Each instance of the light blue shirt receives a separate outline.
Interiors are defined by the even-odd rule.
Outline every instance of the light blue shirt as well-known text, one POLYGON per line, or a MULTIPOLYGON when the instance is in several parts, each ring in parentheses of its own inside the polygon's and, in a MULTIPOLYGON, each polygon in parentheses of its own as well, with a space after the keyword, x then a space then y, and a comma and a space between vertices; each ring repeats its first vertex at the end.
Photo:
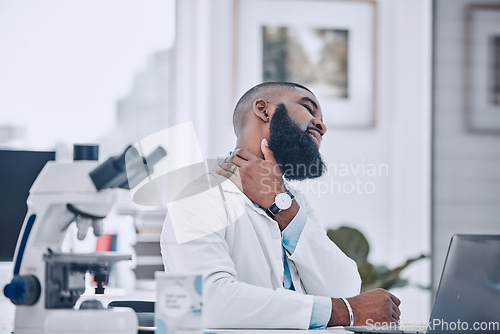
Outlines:
MULTIPOLYGON (((290 270, 287 261, 287 253, 291 255, 295 250, 301 234, 307 220, 307 216, 300 207, 299 210, 295 216, 285 229, 282 232, 283 259, 284 269, 284 274, 283 285, 285 289, 295 290, 291 277, 290 270)), ((326 328, 331 315, 332 308, 330 298, 314 296, 314 300, 309 327, 311 329, 326 328)))

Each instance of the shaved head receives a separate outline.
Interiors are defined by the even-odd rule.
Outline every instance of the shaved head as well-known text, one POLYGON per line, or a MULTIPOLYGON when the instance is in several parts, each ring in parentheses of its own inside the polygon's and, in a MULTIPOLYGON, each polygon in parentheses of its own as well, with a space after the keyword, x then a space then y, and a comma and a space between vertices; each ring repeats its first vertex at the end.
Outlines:
POLYGON ((286 88, 290 89, 297 88, 303 89, 312 93, 309 89, 299 84, 288 82, 266 82, 255 86, 249 90, 241 97, 237 103, 233 113, 233 126, 236 136, 239 137, 240 131, 245 125, 247 116, 252 109, 254 101, 260 98, 269 101, 271 97, 275 97, 275 93, 280 89, 286 88))

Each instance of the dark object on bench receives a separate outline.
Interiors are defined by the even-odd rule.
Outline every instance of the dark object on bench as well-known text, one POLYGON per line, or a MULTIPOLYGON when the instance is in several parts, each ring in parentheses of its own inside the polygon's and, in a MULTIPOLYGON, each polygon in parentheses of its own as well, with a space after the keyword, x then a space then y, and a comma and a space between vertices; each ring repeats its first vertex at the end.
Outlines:
POLYGON ((136 312, 138 319, 138 323, 139 327, 138 334, 149 334, 155 331, 154 316, 154 311, 155 303, 151 301, 114 301, 108 304, 108 308, 115 307, 127 307, 131 308, 136 312))

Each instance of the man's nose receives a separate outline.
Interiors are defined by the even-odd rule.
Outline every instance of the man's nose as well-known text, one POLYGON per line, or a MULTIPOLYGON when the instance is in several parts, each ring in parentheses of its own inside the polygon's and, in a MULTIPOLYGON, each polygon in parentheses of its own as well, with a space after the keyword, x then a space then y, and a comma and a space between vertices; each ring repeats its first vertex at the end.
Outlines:
POLYGON ((325 134, 327 130, 326 126, 321 120, 317 118, 313 118, 312 121, 312 126, 317 129, 318 129, 322 136, 323 135, 325 134))

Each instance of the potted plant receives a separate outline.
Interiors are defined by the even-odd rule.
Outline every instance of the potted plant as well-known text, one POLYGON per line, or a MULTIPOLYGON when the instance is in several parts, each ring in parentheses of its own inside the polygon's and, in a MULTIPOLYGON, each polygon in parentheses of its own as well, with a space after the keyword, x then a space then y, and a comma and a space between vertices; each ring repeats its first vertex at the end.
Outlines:
POLYGON ((397 267, 390 269, 383 265, 374 265, 368 261, 368 256, 370 249, 369 245, 364 235, 357 229, 345 226, 335 229, 329 229, 327 232, 328 237, 349 257, 357 263, 359 273, 362 280, 361 292, 367 291, 372 289, 379 288, 388 289, 407 286, 409 284, 408 280, 400 278, 400 273, 411 264, 427 257, 426 255, 422 254, 416 257, 408 259, 405 263, 397 267))

